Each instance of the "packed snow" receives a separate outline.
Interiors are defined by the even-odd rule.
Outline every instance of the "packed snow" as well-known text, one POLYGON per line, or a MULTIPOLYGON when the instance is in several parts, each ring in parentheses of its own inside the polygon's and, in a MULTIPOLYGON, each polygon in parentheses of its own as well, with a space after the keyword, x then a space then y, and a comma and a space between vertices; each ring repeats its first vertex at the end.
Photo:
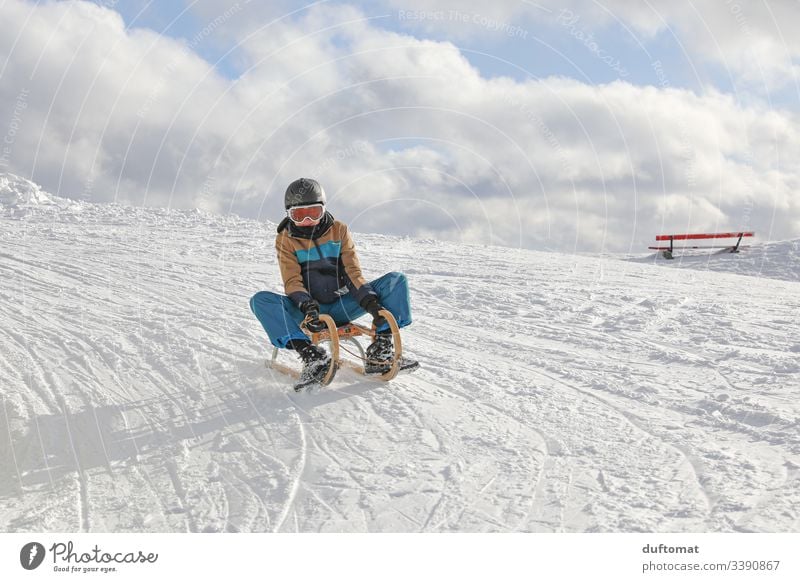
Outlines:
POLYGON ((274 224, 191 211, 90 204, 51 196, 22 178, 0 175, 0 454, 0 522, 5 532, 461 531, 612 532, 799 531, 800 525, 800 295, 796 242, 751 247, 740 254, 670 264, 646 253, 634 261, 356 234, 361 261, 370 279, 392 270, 408 274, 415 322, 404 330, 405 350, 422 363, 422 370, 386 383, 341 370, 332 385, 313 393, 293 394, 289 379, 264 367, 271 347, 247 303, 254 291, 282 289, 274 254, 274 224))
MULTIPOLYGON (((752 246, 745 246, 736 254, 732 254, 729 249, 675 251, 673 260, 665 259, 662 254, 658 253, 630 258, 629 260, 640 263, 658 264, 678 268, 687 268, 697 270, 722 271, 751 276, 796 281, 800 281, 800 239, 787 241, 766 242, 752 246)), ((718 239, 711 244, 735 244, 737 239, 718 239)))

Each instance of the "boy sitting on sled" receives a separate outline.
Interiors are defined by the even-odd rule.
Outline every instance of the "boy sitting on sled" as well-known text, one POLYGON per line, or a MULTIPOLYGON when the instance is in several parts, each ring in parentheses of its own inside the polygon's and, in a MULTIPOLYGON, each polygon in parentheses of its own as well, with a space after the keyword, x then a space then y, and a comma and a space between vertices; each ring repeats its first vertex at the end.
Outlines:
MULTIPOLYGON (((385 318, 378 313, 383 309, 390 311, 401 328, 411 324, 408 283, 403 273, 391 272, 369 283, 364 279, 348 227, 327 212, 325 194, 320 184, 312 179, 301 178, 291 183, 284 194, 287 216, 278 226, 275 246, 286 295, 265 291, 258 292, 250 300, 251 309, 267 333, 273 346, 297 351, 303 363, 299 387, 317 383, 325 377, 331 364, 331 358, 322 347, 312 344, 299 325, 304 319, 309 332, 320 332, 326 327, 319 319, 320 312, 331 316, 337 325, 343 325, 367 313, 372 316, 376 337, 366 350, 365 374, 382 374, 390 368, 394 355, 391 331, 385 318)), ((417 363, 401 357, 400 369, 416 368, 417 363)))

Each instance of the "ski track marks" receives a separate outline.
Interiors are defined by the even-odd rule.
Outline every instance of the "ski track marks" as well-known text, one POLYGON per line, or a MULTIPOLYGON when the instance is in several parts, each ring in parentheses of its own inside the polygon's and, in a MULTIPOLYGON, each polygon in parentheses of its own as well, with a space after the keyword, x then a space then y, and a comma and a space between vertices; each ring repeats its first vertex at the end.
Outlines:
POLYGON ((362 263, 372 278, 393 270, 405 271, 411 281, 415 324, 404 331, 405 350, 422 361, 422 369, 386 384, 342 370, 331 387, 313 393, 291 394, 288 380, 263 368, 270 347, 246 303, 255 290, 281 290, 271 244, 275 226, 194 212, 61 202, 57 205, 0 211, 0 375, 0 461, 10 469, 0 479, 0 517, 5 531, 237 532, 242 531, 536 531, 795 531, 800 522, 799 345, 790 331, 800 325, 797 283, 791 272, 779 280, 564 255, 357 235, 362 263))

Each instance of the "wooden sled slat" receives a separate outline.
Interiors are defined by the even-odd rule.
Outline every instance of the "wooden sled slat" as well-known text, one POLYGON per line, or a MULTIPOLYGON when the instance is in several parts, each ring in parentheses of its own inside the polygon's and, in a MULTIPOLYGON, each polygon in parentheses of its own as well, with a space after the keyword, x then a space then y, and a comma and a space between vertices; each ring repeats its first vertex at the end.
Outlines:
MULTIPOLYGON (((399 362, 402 355, 402 342, 398 325, 393 315, 387 310, 382 310, 378 313, 386 318, 392 332, 394 348, 394 356, 393 363, 389 371, 377 377, 387 382, 397 376, 400 366, 399 362)), ((371 336, 374 337, 375 330, 373 328, 371 336)))
POLYGON ((319 320, 326 324, 330 338, 330 350, 331 364, 327 373, 321 384, 322 386, 326 386, 332 382, 337 370, 339 362, 339 339, 336 331, 337 327, 332 317, 324 314, 319 314, 319 320))
POLYGON ((300 377, 300 371, 288 365, 282 363, 274 362, 270 363, 268 360, 267 364, 267 368, 282 373, 291 377, 297 381, 300 377))

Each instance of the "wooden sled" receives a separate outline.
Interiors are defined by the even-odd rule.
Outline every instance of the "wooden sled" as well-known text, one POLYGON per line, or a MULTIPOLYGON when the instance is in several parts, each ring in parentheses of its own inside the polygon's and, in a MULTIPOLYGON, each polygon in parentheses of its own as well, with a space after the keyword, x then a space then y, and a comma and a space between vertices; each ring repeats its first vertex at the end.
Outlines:
MULTIPOLYGON (((337 327, 333 319, 328 315, 320 314, 319 320, 325 324, 327 329, 320 332, 311 332, 306 329, 304 320, 301 324, 301 329, 308 335, 311 342, 316 345, 323 342, 329 342, 329 354, 333 363, 321 383, 324 387, 332 382, 338 369, 344 366, 365 376, 364 366, 367 362, 366 352, 356 337, 363 336, 374 340, 376 333, 374 326, 370 328, 356 323, 351 322, 337 327), (341 351, 346 352, 360 360, 360 364, 341 357, 341 351), (340 345, 345 341, 354 346, 358 351, 353 352, 340 345)), ((382 310, 378 313, 387 320, 391 330, 394 349, 394 356, 390 369, 382 375, 369 375, 369 377, 387 381, 392 380, 399 372, 402 353, 402 342, 398 325, 393 315, 387 310, 382 310)), ((298 380, 300 376, 300 371, 293 367, 277 361, 280 349, 274 348, 271 359, 266 362, 267 368, 277 370, 298 380)))

